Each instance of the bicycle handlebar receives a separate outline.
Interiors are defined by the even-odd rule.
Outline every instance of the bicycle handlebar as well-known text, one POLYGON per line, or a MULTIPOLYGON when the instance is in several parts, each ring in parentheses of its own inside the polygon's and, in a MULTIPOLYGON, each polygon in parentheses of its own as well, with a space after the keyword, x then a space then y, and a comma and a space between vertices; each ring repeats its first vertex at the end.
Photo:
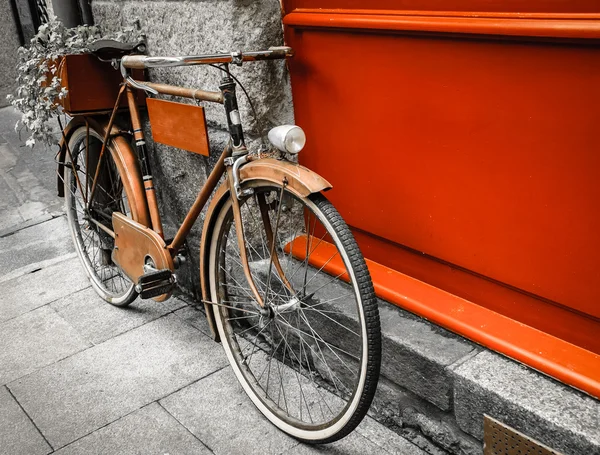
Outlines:
POLYGON ((293 55, 293 50, 289 47, 281 46, 283 47, 272 47, 265 51, 237 52, 213 54, 208 54, 193 56, 169 57, 157 57, 137 55, 130 55, 122 57, 121 64, 126 68, 137 69, 186 66, 207 64, 231 63, 240 65, 245 61, 255 61, 281 59, 293 55))

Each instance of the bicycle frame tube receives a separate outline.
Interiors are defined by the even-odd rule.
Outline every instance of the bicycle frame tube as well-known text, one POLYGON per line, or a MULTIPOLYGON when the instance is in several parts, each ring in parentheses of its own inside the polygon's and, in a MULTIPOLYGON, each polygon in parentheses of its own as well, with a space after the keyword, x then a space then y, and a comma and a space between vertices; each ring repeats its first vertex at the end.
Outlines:
POLYGON ((107 144, 110 137, 110 132, 112 128, 119 105, 121 98, 126 87, 124 84, 119 91, 106 131, 102 146, 98 160, 98 162, 93 181, 91 189, 89 193, 89 198, 87 202, 87 210, 89 210, 91 206, 91 202, 94 196, 96 188, 100 167, 104 153, 105 153, 107 144))
POLYGON ((155 189, 153 183, 153 179, 148 158, 145 144, 145 140, 139 116, 138 108, 134 94, 131 88, 127 85, 126 90, 127 98, 134 138, 141 164, 145 190, 152 228, 159 236, 164 237, 162 223, 157 201, 155 189))
POLYGON ((195 201, 190 209, 172 241, 168 246, 173 256, 181 248, 194 223, 198 217, 216 186, 217 186, 221 177, 225 171, 225 159, 231 155, 231 146, 228 144, 223 151, 218 161, 214 167, 208 178, 202 187, 195 201))
MULTIPOLYGON (((200 91, 188 89, 184 89, 176 91, 179 96, 184 95, 191 96, 197 99, 201 96, 210 101, 223 103, 224 105, 231 139, 230 143, 224 149, 217 163, 202 188, 170 245, 168 247, 172 254, 176 253, 183 244, 193 225, 226 169, 225 159, 231 156, 246 151, 244 143, 243 133, 239 117, 235 88, 235 83, 225 71, 226 77, 222 80, 220 85, 221 93, 200 91)), ((177 87, 154 85, 156 89, 160 88, 164 94, 167 90, 173 93, 177 87)))
MULTIPOLYGON (((151 219, 152 229, 162 236, 162 225, 156 195, 151 176, 145 146, 145 141, 139 117, 138 109, 133 92, 134 88, 128 85, 126 91, 134 136, 142 164, 142 172, 144 176, 144 186, 146 190, 145 198, 147 203, 151 219)), ((224 159, 231 156, 231 146, 227 145, 223 151, 220 158, 203 186, 172 241, 168 246, 171 255, 175 256, 182 246, 192 227, 225 171, 224 159)), ((189 98, 199 101, 205 101, 223 104, 224 98, 222 93, 174 86, 163 84, 139 81, 140 84, 150 87, 162 94, 189 98)))
POLYGON ((144 86, 155 90, 159 93, 174 96, 189 98, 198 101, 205 101, 223 104, 223 95, 219 92, 207 91, 199 89, 194 89, 153 82, 140 81, 132 79, 133 82, 140 86, 144 86))
MULTIPOLYGON (((224 75, 219 87, 221 92, 211 92, 153 83, 138 82, 131 79, 126 79, 126 91, 134 136, 142 164, 146 200, 151 219, 152 229, 162 237, 162 226, 150 169, 146 154, 145 142, 135 98, 132 89, 139 89, 145 86, 153 89, 160 93, 219 103, 224 105, 230 137, 230 142, 225 148, 205 183, 202 187, 172 241, 167 247, 172 258, 177 255, 192 227, 225 172, 227 166, 231 167, 231 162, 226 165, 226 159, 231 157, 238 158, 245 156, 248 152, 245 145, 243 131, 239 115, 236 92, 236 84, 229 74, 228 65, 224 64, 222 68, 224 75)), ((246 253, 242 219, 235 189, 232 169, 229 173, 228 180, 231 196, 234 201, 233 207, 234 217, 238 234, 237 239, 242 257, 243 268, 254 295, 262 308, 265 304, 255 284, 251 274, 246 253)))

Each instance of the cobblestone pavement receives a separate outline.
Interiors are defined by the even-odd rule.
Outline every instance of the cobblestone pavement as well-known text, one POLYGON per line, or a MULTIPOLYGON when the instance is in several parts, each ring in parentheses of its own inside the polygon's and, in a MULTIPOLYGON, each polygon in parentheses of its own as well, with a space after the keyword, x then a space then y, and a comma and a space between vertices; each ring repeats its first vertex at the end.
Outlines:
POLYGON ((101 302, 90 287, 73 249, 61 200, 55 194, 56 181, 52 151, 42 148, 26 149, 12 128, 18 116, 9 107, 0 111, 0 299, 0 454, 171 454, 305 454, 316 453, 349 454, 393 453, 413 455, 426 453, 369 417, 350 436, 334 444, 318 447, 304 445, 280 432, 255 409, 235 379, 220 345, 210 338, 203 314, 178 297, 163 303, 138 300, 125 310, 101 302))

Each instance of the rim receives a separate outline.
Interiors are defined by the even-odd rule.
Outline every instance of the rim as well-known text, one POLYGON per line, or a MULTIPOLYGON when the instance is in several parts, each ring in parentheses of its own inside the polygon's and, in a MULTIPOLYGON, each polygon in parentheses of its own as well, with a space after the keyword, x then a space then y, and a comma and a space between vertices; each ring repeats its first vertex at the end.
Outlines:
POLYGON ((130 211, 127 196, 115 164, 109 150, 105 152, 91 209, 87 211, 86 202, 89 197, 96 166, 94 158, 98 156, 102 140, 94 131, 90 130, 89 153, 86 152, 86 132, 84 128, 81 133, 75 132, 70 145, 79 182, 70 166, 65 178, 67 210, 72 234, 78 254, 95 289, 103 298, 114 304, 121 304, 129 300, 134 292, 134 284, 112 260, 112 251, 114 247, 114 239, 90 220, 94 218, 112 231, 112 212, 119 211, 130 216, 130 211), (88 176, 88 166, 92 175, 88 176))
POLYGON ((364 386, 367 364, 366 326, 359 291, 349 258, 331 224, 312 201, 298 198, 286 192, 283 197, 284 204, 279 204, 280 188, 255 188, 255 194, 243 200, 242 209, 249 262, 257 287, 270 309, 262 312, 257 309, 243 275, 230 203, 223 208, 215 229, 218 239, 211 246, 211 288, 213 300, 227 306, 216 309, 218 326, 226 340, 226 351, 242 384, 254 402, 270 420, 285 431, 303 439, 325 439, 340 431, 356 411, 364 386), (271 245, 262 226, 260 199, 265 194, 263 206, 269 207, 269 222, 276 233, 276 250, 283 276, 277 270, 270 258, 271 245), (328 275, 323 266, 311 265, 311 257, 327 255, 324 265, 337 261, 345 267, 345 274, 328 275), (222 285, 217 289, 215 280, 216 272, 222 285), (345 275, 350 283, 341 283, 339 279, 345 275), (218 265, 214 259, 219 251, 218 265), (304 258, 298 253, 304 250, 304 258))

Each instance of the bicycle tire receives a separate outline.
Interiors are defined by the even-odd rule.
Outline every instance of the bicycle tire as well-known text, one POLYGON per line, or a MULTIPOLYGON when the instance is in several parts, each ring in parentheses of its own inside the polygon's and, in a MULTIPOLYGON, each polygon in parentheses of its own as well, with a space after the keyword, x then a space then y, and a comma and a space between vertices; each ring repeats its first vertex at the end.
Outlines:
POLYGON ((239 381, 254 404, 274 425, 299 440, 310 443, 329 443, 344 437, 356 427, 367 413, 376 390, 380 370, 381 342, 379 314, 370 276, 363 257, 348 227, 332 204, 320 193, 303 198, 266 182, 254 182, 243 189, 252 188, 253 194, 240 199, 247 253, 252 276, 264 300, 272 304, 272 310, 259 312, 248 288, 243 289, 246 295, 240 296, 240 284, 246 284, 239 256, 231 198, 224 202, 217 216, 210 244, 209 269, 210 288, 217 328, 228 358, 239 381), (345 276, 311 263, 311 258, 323 253, 323 248, 336 253, 327 261, 332 265, 336 254, 350 280, 346 283, 339 280, 345 276), (261 199, 269 211, 268 218, 276 245, 274 249, 280 264, 281 274, 272 264, 270 252, 274 243, 269 242, 264 217, 259 222, 261 199), (294 241, 306 244, 306 255, 298 257, 298 248, 294 249, 294 241), (277 398, 273 389, 269 392, 271 376, 279 378, 277 398), (295 404, 290 403, 292 397, 299 397, 295 404), (271 265, 265 270, 267 259, 271 265), (298 277, 298 266, 303 269, 298 277))
POLYGON ((65 205, 68 221, 75 248, 93 288, 102 299, 115 306, 128 306, 137 296, 134 284, 112 260, 112 253, 114 245, 114 239, 95 224, 92 219, 112 230, 112 213, 117 210, 131 217, 128 201, 133 196, 128 193, 129 185, 125 185, 114 161, 111 145, 107 145, 102 161, 92 205, 89 210, 85 209, 96 170, 96 165, 104 135, 90 127, 89 132, 89 154, 85 155, 88 142, 88 130, 84 125, 74 131, 70 137, 68 145, 73 157, 73 162, 65 167, 64 185, 65 205))

